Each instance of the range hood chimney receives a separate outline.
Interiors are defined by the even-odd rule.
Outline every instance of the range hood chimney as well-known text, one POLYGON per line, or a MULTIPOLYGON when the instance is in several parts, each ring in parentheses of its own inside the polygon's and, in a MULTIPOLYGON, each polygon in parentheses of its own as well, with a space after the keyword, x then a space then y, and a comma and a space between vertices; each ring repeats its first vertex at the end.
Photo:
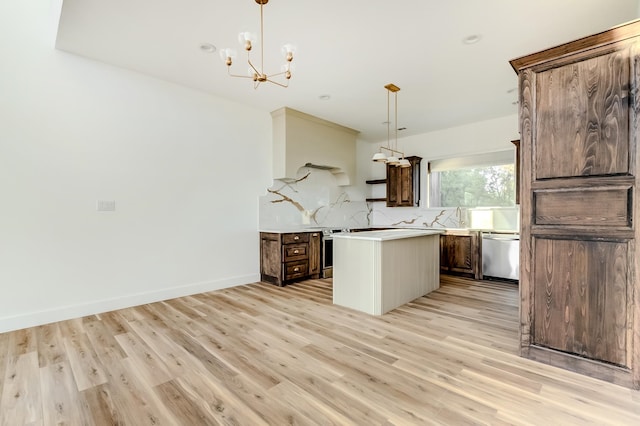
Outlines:
POLYGON ((330 171, 334 175, 341 186, 350 185, 355 182, 356 172, 356 139, 359 132, 352 129, 285 107, 271 112, 273 123, 273 179, 288 180, 297 179, 299 168, 306 167, 330 171))

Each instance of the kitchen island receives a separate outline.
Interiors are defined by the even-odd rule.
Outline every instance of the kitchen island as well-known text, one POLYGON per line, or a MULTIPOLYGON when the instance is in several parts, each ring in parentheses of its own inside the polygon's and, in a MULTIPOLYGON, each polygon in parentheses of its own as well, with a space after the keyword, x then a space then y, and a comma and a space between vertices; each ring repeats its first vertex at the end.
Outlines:
POLYGON ((387 312, 439 288, 439 235, 443 232, 438 230, 396 229, 338 234, 334 236, 333 275, 333 303, 373 315, 381 315, 387 312))

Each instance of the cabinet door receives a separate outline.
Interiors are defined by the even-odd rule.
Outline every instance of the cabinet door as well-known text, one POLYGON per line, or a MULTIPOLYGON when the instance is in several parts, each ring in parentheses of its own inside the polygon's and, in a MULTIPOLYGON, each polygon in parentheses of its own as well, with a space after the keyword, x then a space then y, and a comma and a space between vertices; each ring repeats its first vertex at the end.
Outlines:
POLYGON ((588 176, 621 175, 629 173, 629 84, 630 56, 627 48, 580 61, 552 68, 536 73, 536 109, 537 149, 534 154, 535 180, 569 177, 588 176))
POLYGON ((387 207, 403 207, 418 206, 420 197, 420 165, 421 157, 411 156, 406 159, 411 163, 411 167, 404 168, 387 165, 387 207))
POLYGON ((387 207, 394 207, 398 206, 399 200, 399 193, 398 195, 399 187, 398 181, 399 183, 400 168, 395 166, 387 165, 387 183, 386 187, 387 193, 387 207))
POLYGON ((470 231, 469 235, 441 235, 440 241, 441 245, 440 255, 441 261, 441 272, 446 273, 464 275, 480 279, 481 275, 479 261, 480 257, 479 250, 479 238, 478 233, 474 231, 470 231))
POLYGON ((309 275, 311 275, 311 278, 320 278, 320 272, 320 233, 318 232, 311 232, 309 236, 309 275))
POLYGON ((535 242, 535 275, 536 289, 534 295, 534 340, 536 344, 623 366, 627 365, 627 309, 629 298, 627 292, 628 243, 601 241, 584 241, 537 238, 535 242))
POLYGON ((311 232, 309 239, 309 274, 314 278, 318 278, 320 273, 321 264, 320 260, 321 244, 321 236, 319 232, 311 232))
POLYGON ((472 236, 450 236, 451 238, 449 258, 449 266, 452 271, 467 273, 473 273, 474 247, 472 236))

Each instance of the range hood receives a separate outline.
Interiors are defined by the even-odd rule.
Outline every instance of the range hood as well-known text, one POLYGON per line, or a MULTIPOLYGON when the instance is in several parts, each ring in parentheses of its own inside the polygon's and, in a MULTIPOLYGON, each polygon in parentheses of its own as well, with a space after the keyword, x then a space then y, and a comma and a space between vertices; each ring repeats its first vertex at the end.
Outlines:
POLYGON ((273 178, 286 181, 297 179, 300 168, 305 167, 330 171, 336 177, 338 185, 344 186, 354 184, 356 175, 356 142, 358 131, 285 107, 271 112, 273 123, 273 178))
POLYGON ((312 168, 322 170, 326 170, 331 171, 336 169, 336 167, 324 165, 315 164, 311 163, 307 163, 303 166, 307 168, 312 168))

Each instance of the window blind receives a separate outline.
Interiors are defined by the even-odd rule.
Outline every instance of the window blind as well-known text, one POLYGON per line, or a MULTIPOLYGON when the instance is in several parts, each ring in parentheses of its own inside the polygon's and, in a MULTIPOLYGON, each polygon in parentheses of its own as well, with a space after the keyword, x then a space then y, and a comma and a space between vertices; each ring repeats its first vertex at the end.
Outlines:
POLYGON ((429 164, 429 168, 430 172, 439 172, 449 170, 465 168, 487 167, 492 166, 508 164, 511 164, 515 162, 515 153, 513 149, 467 156, 456 157, 437 160, 432 160, 429 164))

